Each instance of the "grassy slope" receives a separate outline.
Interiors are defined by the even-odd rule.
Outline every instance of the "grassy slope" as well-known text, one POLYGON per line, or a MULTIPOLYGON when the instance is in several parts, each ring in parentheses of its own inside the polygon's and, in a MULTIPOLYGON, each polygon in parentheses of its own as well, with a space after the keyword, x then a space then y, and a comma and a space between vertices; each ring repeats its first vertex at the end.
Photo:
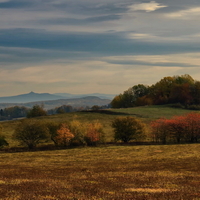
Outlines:
MULTIPOLYGON (((106 114, 98 113, 88 113, 82 112, 53 115, 45 117, 40 117, 35 120, 55 121, 60 122, 65 122, 70 121, 75 119, 84 122, 90 122, 96 120, 100 121, 102 123, 104 127, 104 131, 106 135, 106 141, 109 142, 113 140, 113 132, 111 126, 112 120, 118 116, 123 116, 127 115, 134 116, 139 118, 146 123, 150 123, 149 122, 158 118, 163 117, 169 118, 175 115, 181 115, 185 113, 191 112, 192 111, 182 109, 172 108, 164 106, 142 106, 144 107, 139 107, 123 109, 111 109, 111 111, 117 112, 117 115, 106 114)), ((18 143, 12 139, 12 135, 16 126, 19 122, 20 121, 10 121, 6 122, 1 122, 1 123, 3 127, 3 133, 8 141, 10 145, 10 147, 13 147, 18 145, 18 143)))
POLYGON ((8 153, 0 154, 0 199, 29 199, 36 200, 53 199, 64 200, 71 199, 88 200, 92 199, 99 200, 128 200, 151 200, 155 199, 164 200, 175 200, 180 199, 187 200, 200 198, 200 144, 187 145, 129 146, 116 146, 89 148, 80 148, 63 150, 36 152, 12 153, 8 153))

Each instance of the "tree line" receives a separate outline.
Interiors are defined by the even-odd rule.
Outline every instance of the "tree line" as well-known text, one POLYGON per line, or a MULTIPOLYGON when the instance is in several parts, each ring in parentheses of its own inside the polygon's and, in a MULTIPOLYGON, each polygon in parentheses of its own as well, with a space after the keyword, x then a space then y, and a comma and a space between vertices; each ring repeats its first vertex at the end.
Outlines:
POLYGON ((200 109, 200 81, 194 80, 190 75, 186 74, 179 76, 165 77, 158 82, 150 86, 142 84, 135 85, 122 93, 118 95, 112 100, 111 104, 112 108, 124 108, 137 106, 152 105, 174 104, 178 104, 192 109, 200 109))
MULTIPOLYGON (((187 114, 179 116, 175 116, 170 119, 162 118, 153 121, 149 124, 144 124, 141 120, 131 116, 121 117, 116 117, 110 124, 114 133, 114 140, 116 143, 120 142, 127 143, 137 141, 141 142, 150 141, 153 143, 163 144, 172 143, 197 143, 200 139, 200 113, 191 112, 187 114)), ((43 121, 39 121, 33 118, 20 121, 13 133, 13 139, 18 141, 22 146, 26 146, 29 149, 33 149, 40 144, 48 144, 53 142, 56 147, 83 146, 95 146, 99 144, 106 144, 106 139, 104 130, 102 124, 98 121, 82 122, 75 120, 60 123, 53 121, 47 122, 43 121)), ((9 145, 2 133, 2 126, 0 126, 0 147, 8 146, 9 145)))
POLYGON ((108 108, 108 105, 102 106, 95 105, 91 107, 88 106, 84 107, 73 107, 70 105, 64 105, 47 110, 44 109, 43 105, 37 105, 37 104, 32 107, 33 108, 28 108, 24 106, 14 106, 2 109, 0 109, 0 121, 7 120, 12 120, 12 119, 28 117, 28 118, 33 117, 43 116, 57 114, 61 114, 65 113, 74 112, 85 110, 96 110, 108 108))

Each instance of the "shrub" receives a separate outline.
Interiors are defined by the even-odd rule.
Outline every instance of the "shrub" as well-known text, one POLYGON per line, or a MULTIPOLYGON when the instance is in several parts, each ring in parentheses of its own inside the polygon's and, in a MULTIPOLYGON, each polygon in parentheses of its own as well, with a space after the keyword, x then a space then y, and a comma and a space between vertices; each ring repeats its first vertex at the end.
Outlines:
POLYGON ((24 145, 28 146, 29 149, 33 149, 34 148, 40 143, 46 141, 49 137, 49 132, 47 126, 43 123, 37 121, 29 120, 25 120, 19 124, 16 129, 13 135, 14 139, 18 140, 22 145, 24 145))
POLYGON ((144 136, 145 127, 143 123, 139 120, 133 117, 118 117, 112 122, 112 126, 114 130, 115 135, 114 136, 116 141, 120 140, 124 142, 124 143, 141 138, 143 136, 144 136))

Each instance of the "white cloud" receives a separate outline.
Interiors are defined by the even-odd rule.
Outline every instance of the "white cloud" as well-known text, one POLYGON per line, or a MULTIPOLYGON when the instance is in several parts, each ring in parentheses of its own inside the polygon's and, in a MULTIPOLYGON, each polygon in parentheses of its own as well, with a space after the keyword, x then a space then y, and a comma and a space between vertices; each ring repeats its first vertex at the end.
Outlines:
POLYGON ((167 14, 166 16, 172 18, 185 19, 183 20, 188 19, 189 19, 200 16, 200 7, 195 7, 197 8, 192 8, 184 10, 182 10, 180 11, 167 14))
POLYGON ((138 10, 149 12, 156 11, 154 10, 160 9, 165 7, 169 7, 165 5, 162 5, 154 1, 150 1, 152 2, 146 3, 134 4, 129 7, 130 10, 128 11, 140 11, 138 10))
MULTIPOLYGON (((159 55, 146 55, 128 56, 116 56, 118 57, 113 56, 105 58, 106 59, 109 61, 109 60, 122 61, 130 61, 134 62, 135 61, 144 62, 151 64, 158 64, 156 63, 165 64, 169 64, 169 68, 170 67, 170 63, 173 63, 175 67, 180 67, 180 64, 187 66, 191 69, 191 66, 196 67, 200 67, 199 62, 200 64, 200 52, 198 53, 189 53, 177 54, 159 55)), ((149 67, 151 67, 150 65, 149 67)))
POLYGON ((194 42, 198 42, 195 40, 199 39, 200 35, 199 33, 195 34, 190 34, 182 35, 180 38, 180 35, 174 36, 163 36, 161 35, 159 36, 151 34, 141 33, 128 33, 127 36, 127 38, 137 40, 150 42, 154 42, 158 43, 158 42, 162 43, 166 43, 171 42, 176 43, 185 42, 183 43, 194 42))

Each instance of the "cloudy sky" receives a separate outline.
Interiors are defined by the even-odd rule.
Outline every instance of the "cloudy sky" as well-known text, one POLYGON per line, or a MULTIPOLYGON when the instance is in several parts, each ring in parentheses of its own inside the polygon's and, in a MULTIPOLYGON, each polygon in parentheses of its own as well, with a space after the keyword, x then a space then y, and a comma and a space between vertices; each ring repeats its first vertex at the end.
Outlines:
POLYGON ((131 0, 21 0, 0 0, 0 96, 8 96, 26 93, 32 91, 40 93, 46 92, 51 93, 63 92, 76 94, 93 93, 99 93, 118 94, 132 86, 140 83, 150 85, 155 83, 166 76, 189 74, 196 80, 200 80, 200 0, 157 0, 153 1, 131 0))

